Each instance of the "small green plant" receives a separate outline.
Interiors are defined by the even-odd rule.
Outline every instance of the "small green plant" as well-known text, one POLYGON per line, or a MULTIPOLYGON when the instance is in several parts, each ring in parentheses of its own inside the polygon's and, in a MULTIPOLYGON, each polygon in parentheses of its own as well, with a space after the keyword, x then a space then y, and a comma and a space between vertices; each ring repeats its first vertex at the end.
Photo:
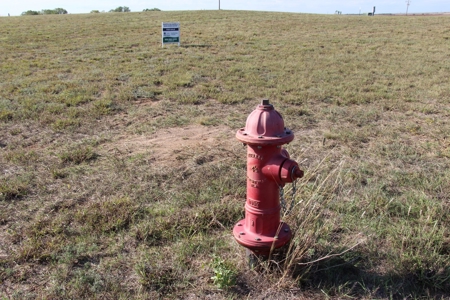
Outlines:
POLYGON ((62 162, 65 163, 70 163, 79 164, 93 160, 94 160, 99 156, 92 149, 91 147, 85 147, 81 146, 81 147, 62 153, 59 156, 62 162))
POLYGON ((63 131, 67 129, 74 128, 80 126, 80 120, 75 119, 71 118, 66 118, 62 119, 58 119, 53 122, 55 123, 52 123, 52 128, 57 131, 63 131))
POLYGON ((29 193, 30 185, 30 179, 26 176, 19 176, 12 178, 0 178, 0 201, 8 201, 21 198, 25 196, 29 193))
POLYGON ((9 110, 3 109, 1 110, 0 111, 0 121, 8 121, 13 119, 13 112, 9 110))
POLYGON ((215 255, 213 255, 213 260, 211 265, 214 273, 215 275, 211 278, 216 286, 221 289, 230 287, 236 284, 236 272, 221 258, 215 255))
POLYGON ((94 102, 93 103, 93 107, 92 109, 93 115, 97 116, 101 116, 110 114, 113 110, 113 104, 111 100, 105 99, 101 99, 94 102))

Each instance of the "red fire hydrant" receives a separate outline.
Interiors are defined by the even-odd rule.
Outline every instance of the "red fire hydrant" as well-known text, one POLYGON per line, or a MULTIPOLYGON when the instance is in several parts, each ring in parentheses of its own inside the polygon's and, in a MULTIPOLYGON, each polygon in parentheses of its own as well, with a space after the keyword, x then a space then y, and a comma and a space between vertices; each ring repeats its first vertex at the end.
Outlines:
POLYGON ((272 250, 282 247, 290 241, 292 234, 289 226, 285 223, 280 221, 280 198, 279 191, 285 184, 291 182, 303 176, 303 172, 295 161, 291 160, 287 151, 281 146, 292 141, 294 137, 292 131, 284 127, 284 122, 282 117, 267 100, 263 100, 261 104, 248 116, 245 127, 237 131, 236 138, 247 146, 247 197, 245 207, 245 219, 241 220, 234 226, 233 234, 237 242, 258 256, 268 257, 272 250))

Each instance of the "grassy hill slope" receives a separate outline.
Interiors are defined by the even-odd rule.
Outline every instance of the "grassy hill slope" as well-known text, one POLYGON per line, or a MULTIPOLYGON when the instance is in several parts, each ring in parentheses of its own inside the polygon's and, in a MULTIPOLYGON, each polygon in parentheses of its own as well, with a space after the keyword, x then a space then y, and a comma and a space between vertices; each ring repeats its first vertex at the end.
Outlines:
POLYGON ((450 293, 450 197, 450 120, 450 51, 450 20, 449 16, 413 17, 318 15, 233 11, 191 11, 41 16, 0 18, 0 295, 14 299, 104 298, 109 299, 250 299, 395 298, 441 298, 450 293), (230 228, 242 217, 245 198, 245 150, 233 136, 244 125, 247 116, 263 97, 270 99, 297 137, 287 148, 305 171, 305 177, 297 182, 297 189, 285 187, 286 201, 295 205, 285 218, 295 232, 286 260, 266 265, 258 272, 247 269, 244 249, 234 242, 230 228), (161 47, 161 21, 181 21, 181 46, 161 47))

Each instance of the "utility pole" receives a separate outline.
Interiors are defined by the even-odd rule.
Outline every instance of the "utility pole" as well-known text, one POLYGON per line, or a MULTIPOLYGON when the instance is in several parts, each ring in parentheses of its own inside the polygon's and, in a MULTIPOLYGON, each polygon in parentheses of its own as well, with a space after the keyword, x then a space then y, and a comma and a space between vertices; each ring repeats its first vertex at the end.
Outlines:
POLYGON ((219 11, 221 9, 220 6, 220 0, 219 1, 219 11))
POLYGON ((408 10, 411 0, 406 0, 407 7, 406 12, 406 16, 408 14, 408 10))

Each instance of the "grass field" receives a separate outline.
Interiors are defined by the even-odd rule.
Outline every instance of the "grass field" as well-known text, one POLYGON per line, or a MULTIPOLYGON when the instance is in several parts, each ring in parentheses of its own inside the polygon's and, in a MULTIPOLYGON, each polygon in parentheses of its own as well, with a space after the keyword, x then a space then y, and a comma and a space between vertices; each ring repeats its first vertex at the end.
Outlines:
POLYGON ((446 299, 450 296, 450 82, 450 16, 413 17, 318 15, 233 11, 192 11, 40 16, 0 18, 0 294, 3 299, 446 299), (244 249, 233 240, 230 228, 242 217, 245 198, 245 149, 233 136, 262 98, 269 98, 297 137, 287 148, 305 172, 294 194, 289 186, 285 188, 286 200, 296 204, 285 218, 295 233, 285 258, 264 264, 260 270, 248 270, 244 249), (161 21, 181 21, 181 46, 161 47, 161 21))

